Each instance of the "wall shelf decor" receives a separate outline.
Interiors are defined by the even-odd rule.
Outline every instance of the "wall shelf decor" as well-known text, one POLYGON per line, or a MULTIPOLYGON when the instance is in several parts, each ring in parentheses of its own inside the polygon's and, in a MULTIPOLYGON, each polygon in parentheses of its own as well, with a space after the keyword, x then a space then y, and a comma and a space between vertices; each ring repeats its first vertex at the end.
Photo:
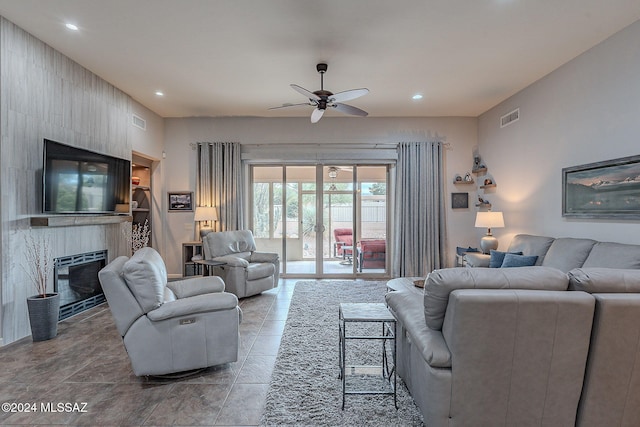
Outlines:
POLYGON ((456 174, 454 178, 453 183, 457 185, 468 185, 475 184, 475 182, 473 178, 470 173, 467 173, 464 177, 459 174, 456 174))
POLYGON ((493 179, 493 178, 488 175, 486 175, 482 178, 482 183, 484 184, 480 185, 481 190, 482 189, 492 188, 496 187, 496 185, 493 179))
POLYGON ((480 208, 490 210, 492 206, 490 202, 482 197, 480 196, 478 196, 478 200, 475 206, 480 208))
POLYGON ((481 161, 479 154, 474 154, 474 162, 472 170, 472 173, 478 176, 479 188, 483 190, 496 187, 495 179, 491 175, 487 173, 488 169, 486 165, 481 161))

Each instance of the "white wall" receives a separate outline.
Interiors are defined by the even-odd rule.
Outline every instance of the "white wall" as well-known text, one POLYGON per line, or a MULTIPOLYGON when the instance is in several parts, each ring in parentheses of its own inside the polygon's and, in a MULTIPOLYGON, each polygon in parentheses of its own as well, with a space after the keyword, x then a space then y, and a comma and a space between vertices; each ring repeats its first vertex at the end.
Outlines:
MULTIPOLYGON (((232 141, 244 144, 349 144, 396 143, 406 141, 430 141, 439 139, 450 144, 450 148, 446 152, 446 174, 447 178, 446 201, 450 204, 450 192, 467 190, 453 188, 452 181, 456 173, 464 173, 472 168, 472 149, 477 143, 477 118, 372 118, 324 117, 318 124, 311 124, 308 118, 201 118, 165 119, 165 148, 166 152, 165 179, 167 191, 195 191, 196 152, 190 147, 190 143, 209 141, 232 141)), ((181 243, 194 239, 193 213, 168 213, 164 211, 166 245, 163 249, 169 273, 176 274, 181 272, 181 243)), ((456 246, 477 244, 473 229, 473 195, 470 195, 471 209, 453 211, 448 208, 449 250, 452 262, 456 246)))
POLYGON ((562 191, 561 169, 566 167, 640 154, 640 56, 638 46, 640 39, 640 22, 636 22, 548 75, 479 117, 479 145, 481 153, 497 183, 497 188, 491 199, 494 209, 504 211, 506 228, 493 231, 500 241, 501 248, 506 248, 513 235, 522 232, 554 236, 585 237, 601 240, 640 244, 640 227, 637 221, 592 220, 563 218, 561 213, 562 191), (499 116, 520 107, 520 120, 503 128, 499 128, 499 116))

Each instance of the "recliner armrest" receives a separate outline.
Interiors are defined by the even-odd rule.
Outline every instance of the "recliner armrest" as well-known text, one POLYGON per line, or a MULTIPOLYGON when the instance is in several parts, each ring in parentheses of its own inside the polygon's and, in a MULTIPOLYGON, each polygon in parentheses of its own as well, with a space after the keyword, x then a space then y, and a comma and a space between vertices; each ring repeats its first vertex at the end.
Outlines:
POLYGON ((199 277, 170 282, 166 286, 172 290, 177 298, 180 299, 210 293, 219 293, 225 291, 225 284, 221 278, 217 276, 208 276, 204 277, 199 277))
POLYGON ((159 321, 177 317, 185 316, 237 308, 238 300, 234 294, 223 292, 221 293, 207 294, 184 298, 165 303, 158 308, 147 313, 148 318, 152 321, 159 321))
POLYGON ((225 262, 228 266, 245 268, 249 266, 249 261, 246 260, 240 257, 235 256, 231 255, 224 255, 226 256, 217 257, 212 260, 216 261, 225 262))
POLYGON ((250 259, 250 262, 255 263, 270 262, 274 262, 272 263, 278 262, 280 256, 276 253, 258 252, 252 252, 250 259))
POLYGON ((490 255, 485 254, 481 253, 469 252, 464 255, 464 259, 468 267, 489 267, 490 259, 490 255))

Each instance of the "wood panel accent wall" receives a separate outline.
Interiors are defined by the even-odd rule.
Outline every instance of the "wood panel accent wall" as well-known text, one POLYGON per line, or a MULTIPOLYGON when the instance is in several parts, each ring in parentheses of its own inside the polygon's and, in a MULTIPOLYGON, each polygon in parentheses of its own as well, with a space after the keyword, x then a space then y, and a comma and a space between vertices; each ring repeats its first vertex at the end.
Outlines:
POLYGON ((53 256, 57 257, 107 249, 110 260, 128 252, 122 228, 130 223, 124 223, 46 228, 30 228, 30 217, 41 213, 41 177, 44 138, 123 158, 131 159, 131 125, 132 101, 129 96, 4 18, 0 16, 0 215, 1 219, 0 310, 0 328, 4 345, 31 334, 25 299, 36 292, 28 280, 23 267, 24 239, 26 233, 48 236, 53 244, 53 256))

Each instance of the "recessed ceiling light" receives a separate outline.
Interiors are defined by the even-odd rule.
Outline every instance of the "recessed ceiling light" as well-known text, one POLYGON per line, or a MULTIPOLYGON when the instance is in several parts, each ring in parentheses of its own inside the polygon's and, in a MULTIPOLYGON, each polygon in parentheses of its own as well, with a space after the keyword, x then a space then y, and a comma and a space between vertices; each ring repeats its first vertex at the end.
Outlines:
POLYGON ((155 94, 155 95, 160 97, 164 96, 164 93, 160 91, 156 91, 155 94))
POLYGON ((415 100, 419 100, 423 98, 423 95, 419 94, 416 94, 412 96, 412 99, 415 100))
POLYGON ((71 23, 67 23, 66 25, 65 23, 66 28, 73 31, 77 31, 80 29, 76 25, 71 23))

